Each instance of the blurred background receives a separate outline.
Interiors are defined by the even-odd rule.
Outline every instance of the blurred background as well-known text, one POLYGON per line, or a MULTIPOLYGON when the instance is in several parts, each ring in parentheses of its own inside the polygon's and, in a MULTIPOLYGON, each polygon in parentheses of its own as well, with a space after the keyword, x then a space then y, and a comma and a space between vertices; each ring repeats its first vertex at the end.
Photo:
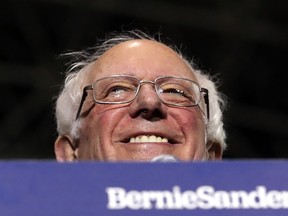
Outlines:
POLYGON ((66 67, 64 59, 59 58, 60 54, 68 51, 81 50, 95 44, 97 38, 104 38, 107 32, 124 30, 141 29, 152 33, 161 32, 163 37, 177 45, 187 57, 193 58, 200 68, 219 78, 219 89, 226 95, 229 104, 224 114, 229 146, 224 155, 224 159, 279 159, 288 157, 288 134, 287 130, 288 118, 287 80, 288 26, 288 0, 240 0, 236 1, 226 0, 144 0, 2 0, 1 4, 0 25, 1 38, 0 47, 0 94, 1 98, 0 115, 0 159, 54 159, 53 144, 57 136, 54 118, 54 102, 64 78, 66 67))

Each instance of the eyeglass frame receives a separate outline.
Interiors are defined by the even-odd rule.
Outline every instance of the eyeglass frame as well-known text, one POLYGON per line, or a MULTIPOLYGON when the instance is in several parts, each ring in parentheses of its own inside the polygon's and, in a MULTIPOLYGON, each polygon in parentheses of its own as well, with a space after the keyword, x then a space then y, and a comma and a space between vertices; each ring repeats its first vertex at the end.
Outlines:
MULTIPOLYGON (((140 80, 138 77, 126 75, 112 75, 114 76, 106 77, 97 80, 92 84, 88 85, 83 88, 82 96, 78 109, 75 120, 76 120, 80 117, 80 113, 82 109, 85 100, 88 95, 87 91, 92 90, 93 98, 94 102, 100 104, 107 104, 111 105, 116 104, 128 104, 134 101, 140 91, 141 85, 146 83, 154 85, 155 88, 155 84, 156 81, 161 78, 174 78, 186 80, 191 82, 195 84, 199 87, 200 94, 203 93, 203 96, 204 102, 206 106, 206 117, 209 122, 210 117, 209 98, 209 93, 208 89, 199 86, 199 84, 192 80, 186 78, 171 76, 163 76, 157 77, 154 81, 148 80, 140 80), (110 78, 117 77, 125 77, 136 78, 139 82, 139 87, 137 87, 137 90, 134 96, 131 100, 122 102, 100 102, 95 100, 93 88, 96 82, 103 79, 110 78)), ((163 103, 169 106, 178 107, 190 107, 199 106, 199 102, 198 102, 194 105, 183 105, 171 104, 164 101, 161 98, 158 94, 156 87, 155 90, 157 95, 157 96, 160 100, 163 103)))

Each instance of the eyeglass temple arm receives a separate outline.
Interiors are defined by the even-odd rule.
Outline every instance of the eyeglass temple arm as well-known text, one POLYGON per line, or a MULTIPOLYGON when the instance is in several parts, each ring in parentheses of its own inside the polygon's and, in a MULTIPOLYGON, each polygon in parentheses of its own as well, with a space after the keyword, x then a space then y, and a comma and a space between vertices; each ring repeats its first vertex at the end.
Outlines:
POLYGON ((204 101, 206 105, 206 112, 208 113, 206 113, 208 121, 209 121, 210 117, 210 113, 209 98, 209 93, 208 89, 204 88, 201 88, 201 92, 205 93, 204 94, 204 101))
POLYGON ((76 116, 75 120, 77 120, 79 118, 82 107, 85 100, 87 96, 88 95, 87 90, 92 90, 92 85, 90 85, 85 87, 84 86, 82 96, 79 106, 76 116))

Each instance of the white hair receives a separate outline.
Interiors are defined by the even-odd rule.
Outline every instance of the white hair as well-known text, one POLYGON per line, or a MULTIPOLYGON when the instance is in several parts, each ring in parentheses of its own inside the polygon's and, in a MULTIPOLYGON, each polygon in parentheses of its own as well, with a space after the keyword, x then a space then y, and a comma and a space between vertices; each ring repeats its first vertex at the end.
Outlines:
POLYGON ((215 142, 221 144, 222 150, 222 151, 225 150, 226 146, 226 134, 224 128, 223 121, 223 117, 222 113, 225 106, 225 103, 224 96, 218 92, 215 84, 210 77, 206 74, 205 74, 200 70, 195 70, 196 69, 193 70, 195 74, 200 86, 205 87, 209 92, 209 110, 210 114, 209 119, 206 125, 207 129, 206 130, 207 142, 215 142))
MULTIPOLYGON (((153 37, 139 30, 138 30, 121 33, 112 33, 109 38, 101 42, 96 46, 85 51, 68 53, 66 55, 75 58, 74 63, 72 63, 66 75, 66 78, 64 84, 56 102, 56 116, 58 135, 70 135, 74 140, 79 136, 79 132, 82 124, 80 119, 76 120, 76 114, 82 95, 82 91, 84 79, 89 72, 89 68, 92 62, 96 61, 101 55, 114 46, 123 42, 138 39, 145 39, 159 42, 165 44, 160 41, 160 37, 156 39, 153 37)), ((205 87, 209 92, 210 118, 206 126, 207 142, 216 142, 220 144, 223 151, 226 147, 225 139, 226 137, 223 125, 223 120, 222 113, 225 104, 222 95, 218 92, 215 84, 209 76, 201 71, 196 69, 193 62, 189 62, 186 60, 175 46, 168 46, 171 48, 185 61, 196 75, 196 77, 201 87, 205 87)))

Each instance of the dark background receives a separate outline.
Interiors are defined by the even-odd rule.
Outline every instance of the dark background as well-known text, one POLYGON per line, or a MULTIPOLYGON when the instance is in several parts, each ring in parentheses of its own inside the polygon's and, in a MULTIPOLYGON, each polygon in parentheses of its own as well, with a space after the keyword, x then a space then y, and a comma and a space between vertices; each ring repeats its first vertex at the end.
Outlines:
POLYGON ((241 0, 237 1, 225 0, 160 0, 156 1, 148 0, 97 0, 7 0, 1 2, 0 27, 1 38, 0 47, 0 94, 1 98, 0 115, 0 159, 54 159, 53 144, 57 135, 53 112, 55 98, 63 81, 65 69, 65 60, 58 58, 59 54, 73 50, 79 50, 94 45, 97 38, 103 38, 107 32, 138 28, 152 33, 161 31, 163 37, 174 42, 188 56, 195 59, 200 68, 218 76, 221 82, 220 89, 228 98, 229 105, 225 113, 225 122, 228 135, 227 141, 229 146, 224 156, 225 159, 262 158, 288 158, 288 139, 287 126, 288 122, 287 77, 288 27, 287 19, 288 9, 286 0, 241 0))

